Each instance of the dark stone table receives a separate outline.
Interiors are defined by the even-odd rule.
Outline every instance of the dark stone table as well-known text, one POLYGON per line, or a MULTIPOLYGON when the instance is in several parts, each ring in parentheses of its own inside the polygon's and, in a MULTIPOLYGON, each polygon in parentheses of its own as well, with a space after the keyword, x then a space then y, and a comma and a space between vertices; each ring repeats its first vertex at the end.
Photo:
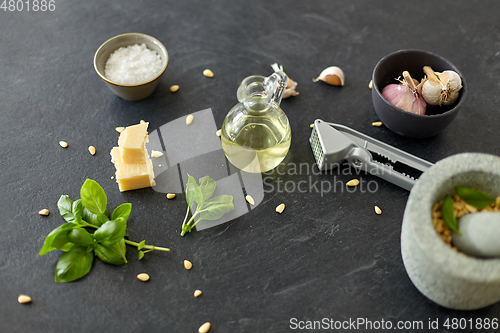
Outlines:
MULTIPOLYGON (((27 4, 10 12, 8 0, 0 11, 0 143, 2 195, 0 229, 0 332, 195 332, 203 322, 212 322, 211 332, 286 332, 315 321, 346 323, 365 320, 380 323, 423 325, 418 331, 429 331, 429 323, 438 320, 438 331, 448 331, 443 325, 448 318, 466 322, 466 331, 494 332, 493 328, 476 330, 475 322, 500 318, 499 304, 475 311, 454 311, 440 307, 421 294, 407 276, 400 253, 400 230, 408 192, 373 176, 361 175, 362 180, 376 182, 376 191, 347 191, 340 186, 328 193, 319 193, 311 186, 306 191, 290 190, 298 182, 345 181, 358 176, 337 171, 333 175, 299 171, 291 166, 315 164, 309 144, 310 124, 317 118, 346 125, 434 163, 452 154, 475 151, 499 155, 499 149, 500 9, 495 1, 328 1, 133 1, 55 1, 55 11, 27 11, 27 4), (243 78, 253 74, 270 75, 273 62, 278 62, 298 84, 299 95, 281 102, 292 126, 292 147, 282 166, 266 177, 264 201, 249 213, 216 227, 179 237, 186 206, 184 193, 171 201, 152 189, 119 193, 109 153, 119 136, 114 127, 134 124, 144 119, 150 122, 150 131, 187 114, 211 108, 218 127, 236 100, 236 89, 243 78), (453 123, 437 137, 420 140, 405 139, 384 127, 371 127, 376 118, 368 86, 375 63, 388 53, 405 48, 425 49, 451 60, 462 72, 469 86, 466 103, 453 123), (97 180, 106 191, 112 208, 125 201, 134 205, 127 229, 131 239, 172 248, 171 253, 153 252, 139 262, 135 248, 128 247, 126 266, 111 266, 96 259, 89 275, 73 283, 54 283, 54 270, 61 251, 38 256, 46 234, 64 222, 57 211, 57 202, 62 193, 78 199, 80 186, 87 177, 97 180), (139 102, 124 101, 111 93, 93 69, 93 54, 106 39, 125 32, 142 32, 156 37, 166 45, 171 59, 154 95, 139 102), (341 67, 347 76, 344 88, 311 82, 324 68, 334 65, 341 67), (28 294, 34 301, 26 306, 17 302, 18 294, 28 294), (140 272, 148 272, 152 279, 144 284, 135 278, 140 272), (183 259, 189 259, 195 265, 190 272, 183 269, 183 259), (208 80, 201 73, 209 67, 216 75, 208 80), (287 206, 280 216, 273 209, 282 202, 287 206), (47 218, 37 213, 44 207, 52 212, 47 218), (168 87, 178 83, 180 90, 173 95, 168 87), (66 150, 57 145, 60 139, 70 143, 66 150), (374 204, 383 208, 380 217, 373 212, 374 204), (87 146, 94 145, 98 154, 90 156, 87 146), (192 297, 195 289, 203 290, 201 298, 192 297), (288 190, 276 185, 288 183, 288 190)), ((371 331, 362 325, 358 331, 371 331)))

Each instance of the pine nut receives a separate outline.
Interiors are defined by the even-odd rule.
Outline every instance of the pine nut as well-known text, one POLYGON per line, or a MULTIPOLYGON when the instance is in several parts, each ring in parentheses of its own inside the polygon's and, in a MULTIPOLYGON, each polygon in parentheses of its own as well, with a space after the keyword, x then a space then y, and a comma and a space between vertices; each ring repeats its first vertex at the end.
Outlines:
POLYGON ((199 297, 202 293, 202 291, 200 290, 195 290, 194 295, 194 297, 199 297))
POLYGON ((200 333, 207 333, 210 329, 211 325, 210 322, 207 322, 205 323, 201 326, 200 327, 198 331, 200 333))
POLYGON ((68 143, 64 141, 59 141, 59 145, 64 148, 67 148, 68 147, 68 143))
POLYGON ((382 210, 377 206, 375 206, 374 209, 377 215, 378 215, 382 214, 382 210))
POLYGON ((144 120, 140 120, 140 124, 144 124, 147 122, 144 120))
POLYGON ((205 69, 203 72, 203 75, 210 78, 214 77, 214 73, 209 69, 205 69))
POLYGON ((163 156, 163 153, 159 151, 153 150, 151 152, 151 156, 155 158, 157 158, 163 156))
POLYGON ((167 199, 171 199, 175 198, 176 195, 172 193, 169 193, 166 195, 167 199))
POLYGON ((355 186, 359 185, 359 180, 357 179, 353 179, 349 181, 345 184, 348 186, 355 186))
POLYGON ((276 212, 281 214, 284 210, 285 208, 285 204, 283 203, 279 205, 276 208, 276 212))
POLYGON ((373 85, 373 81, 371 79, 368 85, 369 89, 372 89, 373 85))
POLYGON ((377 122, 372 122, 372 126, 377 127, 379 127, 383 125, 383 123, 379 121, 377 122))
POLYGON ((190 270, 192 267, 193 266, 191 262, 187 260, 184 260, 184 266, 186 270, 190 270))
POLYGON ((26 295, 21 294, 18 298, 18 302, 22 304, 30 303, 32 301, 31 297, 30 297, 26 295))
POLYGON ((255 205, 255 202, 253 198, 249 195, 248 194, 245 198, 247 202, 248 202, 252 205, 255 205))
POLYGON ((89 151, 91 155, 95 155, 96 153, 96 148, 93 146, 89 146, 88 151, 89 151))
POLYGON ((49 210, 47 209, 43 209, 39 211, 40 216, 41 215, 48 216, 49 214, 49 210))
POLYGON ((216 135, 219 137, 221 137, 221 129, 220 129, 216 131, 216 135))
POLYGON ((137 279, 139 279, 141 281, 145 282, 149 280, 150 278, 150 276, 146 273, 141 273, 137 275, 137 279))
POLYGON ((310 124, 310 128, 314 128, 314 123, 312 124, 310 124))
POLYGON ((170 91, 173 93, 178 91, 180 87, 178 86, 180 85, 173 85, 170 87, 170 91))
POLYGON ((186 118, 186 125, 189 125, 193 122, 194 116, 190 114, 190 116, 189 114, 186 118))
POLYGON ((115 130, 120 133, 124 131, 125 129, 125 127, 116 127, 115 130))

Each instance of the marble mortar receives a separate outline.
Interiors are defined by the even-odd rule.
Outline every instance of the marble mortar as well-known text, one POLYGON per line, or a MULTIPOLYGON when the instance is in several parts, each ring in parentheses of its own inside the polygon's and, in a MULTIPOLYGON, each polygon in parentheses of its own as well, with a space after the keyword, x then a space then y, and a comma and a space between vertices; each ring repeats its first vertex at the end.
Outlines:
POLYGON ((431 210, 433 205, 442 199, 447 193, 452 194, 456 185, 478 189, 494 197, 500 195, 500 158, 496 156, 478 153, 464 153, 449 157, 437 163, 422 175, 411 191, 404 213, 401 237, 401 252, 405 268, 411 280, 418 290, 431 300, 444 307, 460 310, 470 310, 482 308, 500 301, 500 259, 487 259, 471 257, 452 249, 439 238, 432 224, 431 210))

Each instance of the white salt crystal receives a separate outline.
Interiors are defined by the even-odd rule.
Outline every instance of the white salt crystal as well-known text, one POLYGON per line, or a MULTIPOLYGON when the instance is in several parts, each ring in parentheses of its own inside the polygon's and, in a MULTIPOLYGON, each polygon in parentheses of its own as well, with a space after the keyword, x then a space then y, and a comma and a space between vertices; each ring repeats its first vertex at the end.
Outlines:
POLYGON ((106 63, 105 68, 105 77, 110 80, 117 83, 130 85, 142 83, 150 80, 156 77, 162 70, 162 64, 161 57, 154 51, 147 48, 145 44, 137 44, 126 47, 121 47, 111 54, 106 63))

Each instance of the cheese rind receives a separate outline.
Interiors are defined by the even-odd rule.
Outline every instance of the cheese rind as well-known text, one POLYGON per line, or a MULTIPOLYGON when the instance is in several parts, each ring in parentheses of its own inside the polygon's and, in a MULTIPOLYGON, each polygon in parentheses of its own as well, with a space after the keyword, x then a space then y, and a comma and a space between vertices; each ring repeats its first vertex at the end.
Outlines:
POLYGON ((122 159, 124 163, 131 164, 146 164, 148 158, 147 151, 145 154, 145 144, 149 141, 148 136, 147 129, 149 123, 142 123, 140 124, 134 125, 126 127, 124 131, 120 133, 118 141, 118 145, 120 150, 120 154, 122 159))
MULTIPOLYGON (((119 185, 120 192, 131 190, 155 186, 154 175, 152 162, 148 157, 146 163, 136 164, 125 163, 119 147, 114 147, 111 151, 112 162, 115 164, 116 170, 115 178, 119 185)), ((145 153, 147 157, 147 151, 145 153)))

